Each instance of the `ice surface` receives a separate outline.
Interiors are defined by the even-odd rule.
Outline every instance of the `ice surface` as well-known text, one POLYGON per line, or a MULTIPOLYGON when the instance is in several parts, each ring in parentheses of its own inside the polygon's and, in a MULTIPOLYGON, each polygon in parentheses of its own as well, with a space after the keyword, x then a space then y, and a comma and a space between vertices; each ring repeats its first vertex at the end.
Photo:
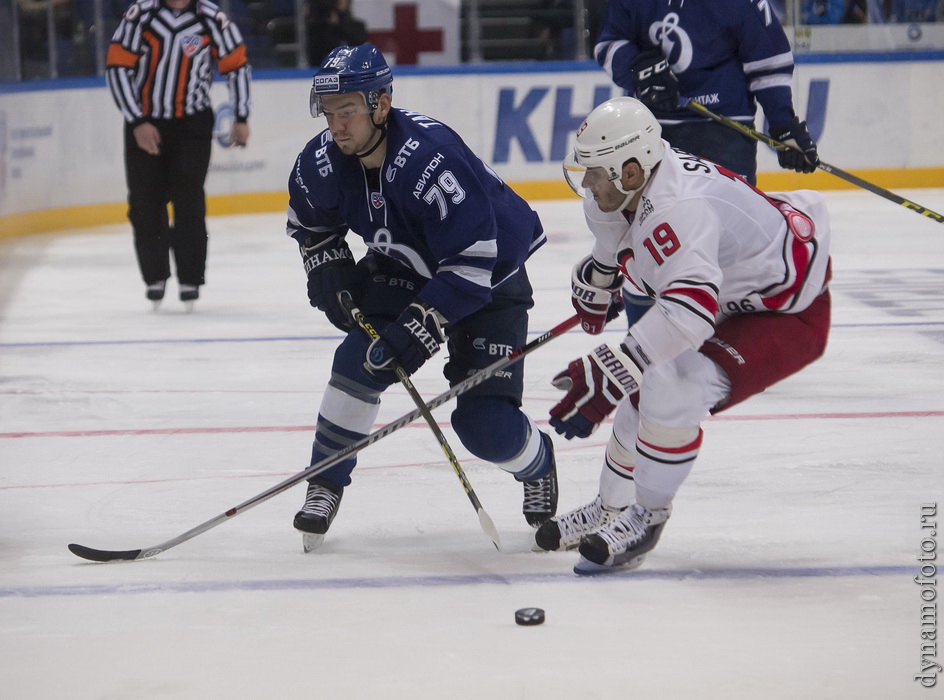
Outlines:
MULTIPOLYGON (((152 312, 137 271, 126 225, 7 242, 0 250, 0 692, 3 698, 535 698, 905 698, 937 695, 913 681, 921 666, 919 561, 922 504, 941 504, 944 485, 944 227, 864 191, 828 193, 834 228, 834 322, 828 352, 815 366, 705 424, 705 445, 659 546, 640 570, 607 578, 579 579, 571 571, 576 554, 532 554, 519 483, 468 454, 448 426, 449 404, 436 412, 479 497, 501 533, 504 551, 496 552, 427 426, 417 421, 366 450, 323 549, 305 556, 290 521, 305 496, 301 485, 149 561, 93 565, 66 551, 70 542, 111 550, 150 547, 191 529, 305 468, 318 406, 338 334, 308 303, 297 247, 284 236, 284 215, 212 218, 208 281, 192 314, 185 314, 172 281, 160 311, 152 312), (514 625, 514 610, 532 606, 546 609, 547 623, 530 629, 514 625)), ((590 249, 577 199, 537 203, 551 240, 529 263, 537 301, 530 328, 540 333, 569 316, 569 268, 590 249)), ((573 331, 527 358, 525 408, 543 425, 557 394, 548 379, 599 340, 573 331)), ((556 438, 563 511, 593 499, 608 426, 585 442, 556 438)), ((445 390, 439 355, 413 379, 427 399, 445 390)), ((386 424, 413 409, 407 394, 395 386, 385 397, 379 421, 386 424)), ((901 192, 935 211, 944 211, 944 190, 901 192)), ((618 322, 605 338, 619 339, 618 322)))

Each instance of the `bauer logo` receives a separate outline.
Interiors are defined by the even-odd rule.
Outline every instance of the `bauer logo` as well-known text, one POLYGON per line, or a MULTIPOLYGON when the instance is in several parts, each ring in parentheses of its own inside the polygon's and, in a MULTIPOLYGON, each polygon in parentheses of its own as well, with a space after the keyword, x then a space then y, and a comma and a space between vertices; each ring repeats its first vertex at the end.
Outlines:
POLYGON ((315 76, 314 83, 315 93, 339 92, 339 79, 337 75, 326 75, 324 76, 315 76))

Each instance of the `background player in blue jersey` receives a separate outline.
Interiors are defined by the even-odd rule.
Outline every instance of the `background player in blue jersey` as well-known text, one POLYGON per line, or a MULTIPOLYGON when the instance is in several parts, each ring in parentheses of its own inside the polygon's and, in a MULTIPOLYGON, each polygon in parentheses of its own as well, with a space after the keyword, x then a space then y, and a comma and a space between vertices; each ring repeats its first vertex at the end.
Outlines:
POLYGON ((813 173, 818 160, 816 147, 805 125, 794 113, 791 84, 794 64, 789 42, 768 0, 609 0, 594 53, 597 61, 619 86, 651 108, 663 128, 663 137, 676 148, 720 164, 756 185, 756 142, 724 125, 718 124, 679 106, 679 96, 702 104, 714 112, 753 127, 756 105, 759 101, 769 124, 769 136, 797 148, 778 152, 780 166, 800 172, 813 173))
MULTIPOLYGON (((315 74, 311 94, 311 115, 326 117, 328 128, 313 138, 299 155, 289 180, 288 234, 298 241, 307 274, 310 303, 324 312, 331 323, 347 334, 334 355, 331 376, 320 408, 311 459, 313 464, 368 435, 378 414, 381 393, 397 379, 391 365, 398 363, 411 375, 446 342, 449 355, 444 374, 454 384, 525 343, 533 292, 523 264, 547 240, 537 214, 467 147, 455 131, 427 116, 391 107, 393 76, 380 51, 370 44, 332 50, 315 74), (348 294, 380 334, 373 343, 352 323, 338 297, 348 294), (344 237, 352 231, 366 242, 368 253, 357 262, 344 237)), ((523 385, 523 363, 519 363, 458 397, 451 424, 465 447, 477 457, 494 463, 524 483, 524 516, 534 528, 556 514, 557 484, 552 442, 520 408, 523 385)), ((305 535, 306 549, 319 544, 336 514, 357 459, 353 456, 310 480, 305 503, 293 523, 305 535)))
MULTIPOLYGON (((652 111, 662 127, 662 135, 673 147, 714 162, 756 184, 757 141, 684 108, 684 104, 690 99, 721 115, 753 127, 756 105, 759 101, 769 124, 770 136, 795 148, 778 151, 780 167, 806 173, 812 173, 819 161, 816 148, 805 123, 795 115, 792 98, 793 55, 783 29, 768 0, 608 0, 594 54, 598 63, 626 93, 639 99, 652 111)), ((645 312, 651 302, 623 287, 622 298, 630 327, 645 312)), ((574 270, 575 282, 587 283, 589 271, 574 270)))

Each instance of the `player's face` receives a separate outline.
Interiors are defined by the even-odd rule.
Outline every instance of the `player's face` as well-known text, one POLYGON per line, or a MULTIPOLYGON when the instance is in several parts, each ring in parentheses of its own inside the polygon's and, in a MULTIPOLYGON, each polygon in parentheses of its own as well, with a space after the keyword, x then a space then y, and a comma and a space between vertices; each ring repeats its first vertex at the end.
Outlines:
POLYGON ((370 111, 362 93, 345 93, 336 95, 325 95, 322 99, 322 111, 327 120, 329 129, 335 142, 345 155, 353 155, 367 149, 375 137, 376 128, 372 122, 370 111))
POLYGON ((587 169, 580 186, 590 191, 594 200, 601 211, 606 212, 612 212, 621 209, 626 199, 626 194, 621 192, 616 188, 614 180, 610 180, 605 169, 600 167, 594 167, 587 169))

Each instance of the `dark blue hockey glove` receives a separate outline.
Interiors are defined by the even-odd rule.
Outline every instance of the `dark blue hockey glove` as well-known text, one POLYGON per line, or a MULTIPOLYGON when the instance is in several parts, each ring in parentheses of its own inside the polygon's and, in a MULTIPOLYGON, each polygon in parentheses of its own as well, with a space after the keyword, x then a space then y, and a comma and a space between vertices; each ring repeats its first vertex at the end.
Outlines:
POLYGON ((781 168, 795 170, 796 172, 811 173, 815 171, 819 160, 816 146, 811 137, 807 128, 806 122, 802 122, 795 116, 792 123, 788 126, 776 127, 770 126, 769 134, 772 138, 792 147, 776 151, 781 168))
POLYGON ((678 108, 679 94, 678 80, 671 71, 666 58, 658 48, 638 54, 633 60, 630 68, 636 80, 636 97, 649 108, 656 111, 671 111, 678 108))
POLYGON ((310 238, 299 246, 308 278, 308 293, 310 304, 324 312, 328 320, 339 330, 346 331, 351 330, 352 324, 350 316, 339 303, 338 294, 344 292, 355 299, 359 296, 358 284, 360 276, 355 264, 352 252, 344 239, 339 235, 333 235, 328 238, 314 241, 310 238))
POLYGON ((436 310, 421 302, 413 302, 395 321, 389 324, 379 333, 379 337, 368 346, 365 366, 381 380, 390 383, 397 381, 393 368, 396 363, 410 376, 417 371, 440 347, 445 340, 443 329, 444 320, 436 310))

